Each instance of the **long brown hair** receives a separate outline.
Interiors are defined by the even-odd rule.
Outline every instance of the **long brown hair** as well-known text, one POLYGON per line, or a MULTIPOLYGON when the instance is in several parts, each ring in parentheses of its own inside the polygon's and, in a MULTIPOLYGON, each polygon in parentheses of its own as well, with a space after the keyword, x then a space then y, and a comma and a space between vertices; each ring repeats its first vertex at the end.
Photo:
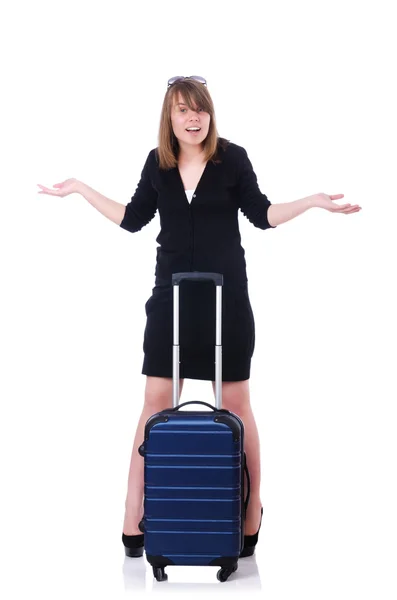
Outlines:
POLYGON ((210 115, 209 131, 203 143, 204 161, 211 160, 216 163, 221 162, 217 156, 218 146, 226 147, 229 141, 224 138, 219 137, 216 126, 215 112, 213 102, 206 85, 191 79, 185 79, 176 82, 168 88, 164 98, 161 112, 157 153, 160 169, 168 169, 176 167, 178 163, 179 147, 179 143, 173 131, 171 119, 171 112, 179 91, 187 104, 193 111, 195 106, 200 107, 210 115))

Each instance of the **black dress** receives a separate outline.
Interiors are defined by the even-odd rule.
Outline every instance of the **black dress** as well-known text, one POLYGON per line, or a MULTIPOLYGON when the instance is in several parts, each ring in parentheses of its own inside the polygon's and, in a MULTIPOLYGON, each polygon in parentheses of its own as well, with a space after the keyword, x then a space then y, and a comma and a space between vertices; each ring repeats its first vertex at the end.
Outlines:
MULTIPOLYGON (((248 292, 245 257, 238 225, 238 208, 257 227, 264 229, 271 228, 266 215, 271 202, 259 189, 256 176, 245 148, 219 137, 217 154, 206 166, 190 203, 186 196, 178 167, 167 170, 159 169, 156 149, 151 150, 144 165, 136 191, 127 206, 120 227, 132 232, 138 231, 152 219, 159 209, 161 230, 156 240, 159 244, 155 272, 155 286, 145 306, 147 319, 143 343, 144 357, 142 373, 149 376, 172 377, 172 337, 173 305, 172 273, 194 271, 222 273, 224 281, 222 301, 222 381, 235 381, 249 379, 251 361, 255 344, 255 323, 248 292)), ((180 285, 180 378, 215 381, 215 285, 211 282, 183 281, 180 285)))

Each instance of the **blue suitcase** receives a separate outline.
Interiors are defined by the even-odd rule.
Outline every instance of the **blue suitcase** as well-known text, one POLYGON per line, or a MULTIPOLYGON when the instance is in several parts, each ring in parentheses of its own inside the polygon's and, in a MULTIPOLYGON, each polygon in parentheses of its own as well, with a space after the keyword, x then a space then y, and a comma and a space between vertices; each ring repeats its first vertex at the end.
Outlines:
POLYGON ((165 567, 169 565, 195 565, 220 566, 217 575, 218 580, 224 582, 237 569, 239 556, 244 544, 244 521, 250 494, 250 481, 244 449, 244 426, 240 418, 232 412, 221 408, 222 387, 221 376, 222 371, 221 318, 223 275, 211 273, 190 272, 174 274, 172 278, 173 293, 173 407, 152 415, 146 423, 144 442, 138 450, 144 458, 144 516, 139 526, 144 535, 144 547, 147 561, 152 565, 154 577, 159 581, 166 580, 165 567), (216 291, 216 319, 215 376, 216 406, 201 402, 192 401, 178 405, 179 397, 179 284, 184 279, 200 281, 213 280, 216 291), (189 404, 201 404, 212 410, 178 410, 189 404), (244 473, 247 479, 247 492, 245 500, 245 484, 244 473))

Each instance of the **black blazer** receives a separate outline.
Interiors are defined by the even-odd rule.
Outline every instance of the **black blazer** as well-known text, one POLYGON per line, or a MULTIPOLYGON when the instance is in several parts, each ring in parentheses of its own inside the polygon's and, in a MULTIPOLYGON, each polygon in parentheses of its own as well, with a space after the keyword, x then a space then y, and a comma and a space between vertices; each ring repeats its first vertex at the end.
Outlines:
POLYGON ((131 232, 137 232, 152 220, 158 208, 160 218, 161 230, 156 240, 159 245, 157 249, 157 262, 155 271, 156 285, 171 285, 172 273, 192 271, 215 272, 224 274, 224 285, 240 283, 245 284, 247 280, 245 254, 242 246, 238 222, 238 208, 253 225, 264 230, 271 227, 266 214, 271 203, 258 187, 257 178, 245 149, 220 137, 224 145, 218 143, 216 159, 221 159, 220 163, 208 161, 190 203, 187 199, 178 167, 167 170, 159 169, 156 147, 150 151, 145 163, 135 192, 127 206, 120 227, 131 232))

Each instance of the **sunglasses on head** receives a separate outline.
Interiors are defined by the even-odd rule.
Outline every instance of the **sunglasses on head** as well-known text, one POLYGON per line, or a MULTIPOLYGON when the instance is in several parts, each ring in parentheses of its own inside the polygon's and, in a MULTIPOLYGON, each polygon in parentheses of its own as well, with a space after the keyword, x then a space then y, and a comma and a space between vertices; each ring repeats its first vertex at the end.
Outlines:
POLYGON ((205 85, 207 84, 206 79, 200 76, 174 76, 168 80, 168 84, 167 89, 177 81, 187 79, 192 79, 201 83, 205 85))

